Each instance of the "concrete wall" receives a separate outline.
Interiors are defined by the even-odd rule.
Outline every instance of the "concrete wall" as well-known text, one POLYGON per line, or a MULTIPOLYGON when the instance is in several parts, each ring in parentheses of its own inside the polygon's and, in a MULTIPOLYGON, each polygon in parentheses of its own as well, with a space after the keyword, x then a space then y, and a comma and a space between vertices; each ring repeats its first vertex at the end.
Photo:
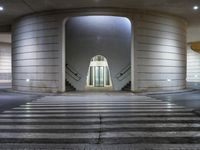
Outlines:
POLYGON ((9 43, 4 43, 0 42, 0 88, 10 88, 11 86, 11 44, 9 43))
POLYGON ((190 46, 191 45, 188 45, 187 50, 187 87, 191 88, 200 89, 200 53, 198 53, 192 50, 190 46))
POLYGON ((67 80, 78 90, 85 90, 86 84, 86 79, 90 62, 93 57, 97 55, 102 55, 107 59, 110 70, 113 88, 115 90, 119 90, 130 81, 130 73, 125 79, 120 81, 116 78, 117 74, 121 72, 121 70, 130 64, 131 55, 131 23, 128 19, 124 17, 98 16, 87 16, 83 17, 73 17, 69 19, 66 23, 66 62, 76 70, 81 76, 81 80, 77 81, 67 74, 67 80))
POLYGON ((160 15, 153 13, 149 13, 144 15, 140 15, 134 19, 135 43, 135 55, 136 59, 135 64, 135 69, 137 72, 136 77, 136 85, 138 90, 143 91, 173 90, 185 88, 186 70, 186 23, 182 20, 170 16, 160 15))
MULTIPOLYGON (((87 15, 109 15, 124 16, 130 18, 134 26, 134 40, 132 43, 131 51, 132 77, 132 90, 141 91, 145 90, 149 91, 170 90, 180 89, 185 87, 186 67, 186 24, 184 20, 167 15, 162 15, 155 13, 124 11, 126 10, 91 10, 71 11, 60 11, 44 13, 40 13, 22 18, 13 25, 13 88, 18 90, 47 91, 64 91, 65 69, 65 52, 64 41, 65 34, 64 27, 65 23, 64 20, 72 16, 87 15), (26 82, 26 79, 30 79, 30 82, 26 82)), ((95 53, 89 55, 89 57, 93 57, 95 53)), ((89 66, 89 59, 86 66, 89 66)))
POLYGON ((51 15, 43 16, 39 16, 35 15, 37 16, 26 17, 13 26, 12 52, 13 72, 13 88, 17 90, 28 91, 37 91, 52 92, 58 90, 58 78, 59 70, 58 72, 59 60, 59 55, 58 57, 59 49, 59 42, 58 38, 59 26, 56 16, 51 15), (26 79, 30 79, 29 83, 26 79))

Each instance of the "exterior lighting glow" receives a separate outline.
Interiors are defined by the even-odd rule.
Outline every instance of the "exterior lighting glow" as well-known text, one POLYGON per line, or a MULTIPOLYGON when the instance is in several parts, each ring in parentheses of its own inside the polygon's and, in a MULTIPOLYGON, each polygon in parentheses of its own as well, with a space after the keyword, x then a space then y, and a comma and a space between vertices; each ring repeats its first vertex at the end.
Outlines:
POLYGON ((196 10, 200 8, 197 6, 193 6, 193 10, 196 10))
POLYGON ((171 82, 171 79, 167 79, 168 82, 171 82))
POLYGON ((26 79, 26 82, 30 82, 30 79, 26 79))
POLYGON ((3 6, 0 6, 0 11, 3 11, 4 10, 3 6))

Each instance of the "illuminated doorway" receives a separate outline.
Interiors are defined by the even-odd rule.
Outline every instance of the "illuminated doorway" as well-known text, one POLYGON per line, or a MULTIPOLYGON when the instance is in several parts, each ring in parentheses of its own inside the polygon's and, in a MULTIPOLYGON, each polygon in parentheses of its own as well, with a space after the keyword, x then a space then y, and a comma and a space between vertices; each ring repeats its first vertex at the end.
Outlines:
MULTIPOLYGON (((131 74, 132 68, 133 59, 130 59, 134 56, 133 47, 132 25, 130 20, 128 18, 119 16, 93 15, 89 16, 75 16, 67 18, 66 19, 64 31, 65 35, 63 35, 64 39, 63 43, 63 47, 65 50, 63 53, 63 59, 67 67, 70 66, 70 68, 64 68, 63 73, 65 70, 65 77, 66 81, 76 88, 76 90, 81 91, 88 90, 88 87, 99 91, 102 87, 103 91, 107 87, 111 87, 111 91, 119 91, 131 81, 133 77, 131 74), (92 72, 89 69, 91 59, 98 55, 106 57, 108 64, 109 72, 107 73, 105 67, 96 67, 91 68, 92 72), (68 75, 67 71, 73 72, 73 77, 68 75), (93 78, 89 75, 91 74, 94 76, 99 76, 99 78, 93 78), (108 73, 110 79, 106 79, 106 75, 108 73), (102 79, 102 74, 104 76, 102 79)), ((66 83, 65 88, 69 86, 66 83)))
POLYGON ((87 88, 89 89, 93 88, 112 89, 112 84, 110 76, 110 73, 107 61, 105 57, 100 55, 97 55, 91 59, 89 68, 87 78, 87 88))

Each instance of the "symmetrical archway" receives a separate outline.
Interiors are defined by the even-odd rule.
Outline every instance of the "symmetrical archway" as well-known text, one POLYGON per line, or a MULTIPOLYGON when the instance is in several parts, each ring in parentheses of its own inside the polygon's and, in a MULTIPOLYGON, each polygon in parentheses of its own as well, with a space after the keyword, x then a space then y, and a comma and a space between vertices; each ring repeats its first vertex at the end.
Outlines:
POLYGON ((86 83, 87 89, 101 88, 105 88, 112 89, 112 81, 110 76, 110 72, 107 60, 104 56, 98 55, 96 56, 95 56, 91 59, 88 71, 87 77, 87 81, 86 83))
POLYGON ((72 17, 67 20, 65 26, 65 63, 71 68, 64 68, 66 69, 70 69, 72 75, 68 76, 66 73, 66 80, 78 90, 87 90, 93 87, 93 88, 102 87, 114 90, 121 90, 125 85, 131 81, 131 72, 130 70, 124 74, 124 68, 128 65, 131 70, 132 44, 132 25, 129 19, 125 17, 113 16, 99 16, 82 16, 72 17), (109 61, 109 71, 107 71, 108 67, 98 66, 91 66, 92 71, 88 70, 88 65, 101 64, 107 64, 109 61), (102 61, 96 61, 90 62, 91 58, 96 59, 102 58, 102 61), (124 80, 119 80, 119 76, 117 75, 124 76, 120 78, 124 80), (91 75, 88 75, 88 71, 91 75), (74 71, 74 75, 72 74, 74 71))

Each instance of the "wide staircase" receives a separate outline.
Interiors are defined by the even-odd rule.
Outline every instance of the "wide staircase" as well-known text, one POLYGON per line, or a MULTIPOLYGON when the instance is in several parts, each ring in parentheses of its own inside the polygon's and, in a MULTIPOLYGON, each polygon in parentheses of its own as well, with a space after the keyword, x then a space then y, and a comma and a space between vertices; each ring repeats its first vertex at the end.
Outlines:
POLYGON ((74 95, 62 96, 47 96, 6 111, 0 114, 0 149, 8 148, 12 147, 20 149, 24 148, 41 149, 49 148, 54 149, 93 149, 97 150, 104 149, 124 149, 160 149, 164 150, 173 149, 199 149, 200 139, 200 117, 193 113, 193 109, 188 109, 168 102, 144 96, 137 96, 130 93, 74 93, 74 95))

